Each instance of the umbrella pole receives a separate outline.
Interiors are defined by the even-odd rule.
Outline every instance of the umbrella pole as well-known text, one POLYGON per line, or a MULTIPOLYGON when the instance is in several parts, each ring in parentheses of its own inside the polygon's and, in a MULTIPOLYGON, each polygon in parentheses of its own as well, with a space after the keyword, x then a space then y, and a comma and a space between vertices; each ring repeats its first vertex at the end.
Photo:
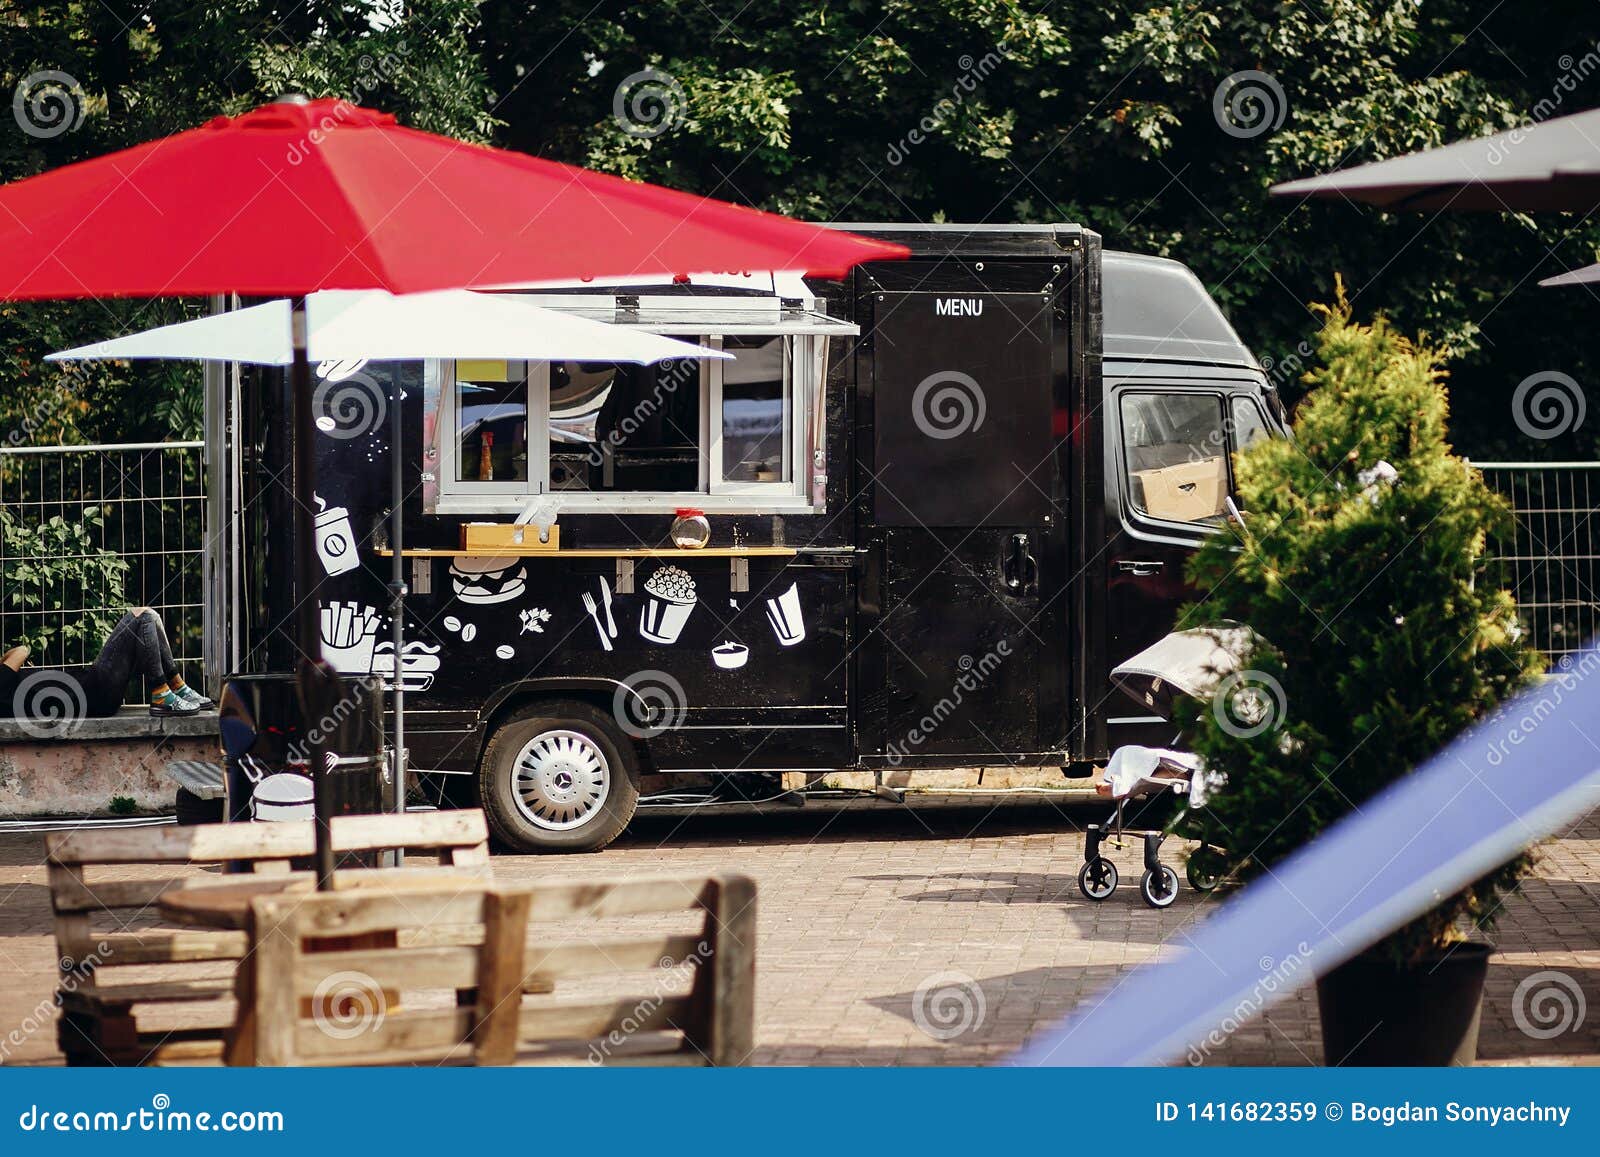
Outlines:
POLYGON ((314 785, 315 863, 319 891, 331 890, 334 867, 330 820, 334 804, 326 764, 326 745, 322 734, 329 670, 322 656, 319 604, 315 594, 318 585, 315 513, 315 435, 305 296, 295 296, 291 303, 292 364, 290 373, 293 419, 293 479, 295 508, 296 640, 300 654, 299 687, 309 772, 314 785))
MULTIPOLYGON (((403 471, 402 467, 403 389, 400 374, 391 376, 392 383, 390 448, 392 500, 391 520, 392 575, 390 586, 395 678, 393 688, 393 737, 396 813, 403 815, 406 809, 406 759, 404 705, 405 695, 400 675, 404 644, 405 601, 408 590, 405 580, 403 550, 403 471)), ((404 848, 395 848, 394 865, 399 868, 404 862, 404 848)))

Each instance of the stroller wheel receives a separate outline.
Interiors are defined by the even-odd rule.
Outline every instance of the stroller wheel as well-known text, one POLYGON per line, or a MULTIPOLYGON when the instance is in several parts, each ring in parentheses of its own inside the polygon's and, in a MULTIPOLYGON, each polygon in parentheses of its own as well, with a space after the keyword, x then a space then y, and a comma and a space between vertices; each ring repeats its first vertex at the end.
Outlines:
POLYGON ((1216 891, 1216 886, 1223 881, 1217 870, 1219 857, 1215 850, 1202 845, 1189 854, 1189 863, 1184 864, 1184 873, 1189 879, 1189 887, 1197 891, 1216 891))
POLYGON ((1176 872, 1170 867, 1162 865, 1158 871, 1146 871, 1141 879, 1140 890, 1145 902, 1154 908, 1161 909, 1169 907, 1175 902, 1178 891, 1178 878, 1176 872))
POLYGON ((1112 895, 1118 885, 1118 872, 1116 866, 1106 857, 1097 857, 1085 862, 1079 872, 1078 883, 1081 893, 1090 900, 1101 901, 1112 895))

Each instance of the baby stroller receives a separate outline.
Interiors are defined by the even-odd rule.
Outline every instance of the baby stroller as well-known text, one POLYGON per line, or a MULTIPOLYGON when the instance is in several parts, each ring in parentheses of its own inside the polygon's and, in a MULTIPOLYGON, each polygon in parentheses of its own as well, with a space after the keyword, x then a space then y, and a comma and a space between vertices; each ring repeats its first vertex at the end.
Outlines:
MULTIPOLYGON (((1125 835, 1143 837, 1145 870, 1140 882, 1140 894, 1148 905, 1161 910, 1174 904, 1179 890, 1177 873, 1159 859, 1166 831, 1125 828, 1124 807, 1129 800, 1149 800, 1163 794, 1185 797, 1189 808, 1203 807, 1206 778, 1200 758, 1179 749, 1124 745, 1113 753, 1098 791, 1115 802, 1115 809, 1107 823, 1087 825, 1084 862, 1078 877, 1079 891, 1088 899, 1101 902, 1112 895, 1119 881, 1116 865, 1100 852, 1108 839, 1119 848, 1125 835)), ((1162 719, 1172 719, 1174 698, 1180 694, 1206 700, 1221 681, 1239 668, 1241 658, 1253 648, 1256 636, 1245 626, 1228 626, 1174 632, 1115 668, 1110 675, 1115 685, 1162 719)), ((1216 852, 1204 841, 1188 860, 1186 875, 1192 888, 1203 893, 1213 890, 1219 882, 1208 866, 1216 852)))

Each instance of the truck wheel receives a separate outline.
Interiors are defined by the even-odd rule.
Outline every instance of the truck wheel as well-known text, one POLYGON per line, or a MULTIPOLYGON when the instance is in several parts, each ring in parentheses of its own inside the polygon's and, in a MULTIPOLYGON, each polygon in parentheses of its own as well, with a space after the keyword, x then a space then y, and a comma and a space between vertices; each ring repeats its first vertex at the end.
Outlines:
POLYGON ((637 754, 609 716, 583 703, 561 701, 531 705, 498 727, 487 745, 479 771, 480 796, 487 819, 496 836, 516 850, 525 853, 596 851, 619 836, 633 816, 639 796, 637 754))

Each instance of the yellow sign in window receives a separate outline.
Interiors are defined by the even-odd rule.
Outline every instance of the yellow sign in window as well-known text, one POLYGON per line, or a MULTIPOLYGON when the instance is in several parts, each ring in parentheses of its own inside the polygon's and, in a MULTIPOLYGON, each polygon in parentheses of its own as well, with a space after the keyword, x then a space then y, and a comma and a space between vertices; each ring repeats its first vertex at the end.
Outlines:
POLYGON ((507 360, 478 359, 456 360, 456 377, 457 381, 478 382, 506 382, 510 381, 508 364, 507 360))

